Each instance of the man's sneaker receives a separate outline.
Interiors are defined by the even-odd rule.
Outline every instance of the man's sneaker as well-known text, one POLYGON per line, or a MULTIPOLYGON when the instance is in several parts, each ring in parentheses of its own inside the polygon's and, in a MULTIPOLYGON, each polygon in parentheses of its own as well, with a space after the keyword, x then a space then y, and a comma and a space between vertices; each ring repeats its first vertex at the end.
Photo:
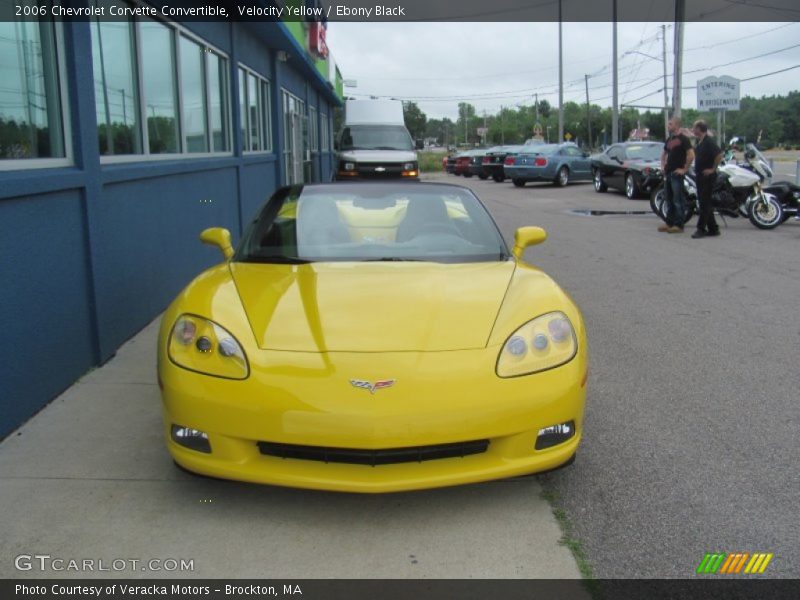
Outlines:
POLYGON ((658 231, 661 232, 666 232, 669 230, 670 226, 666 224, 663 224, 658 227, 658 231))
POLYGON ((676 226, 672 226, 665 230, 669 233, 682 233, 684 228, 676 226))
POLYGON ((709 234, 705 231, 701 229, 697 229, 692 235, 691 238, 696 239, 707 237, 709 234))
POLYGON ((720 235, 720 233, 719 229, 715 229, 717 230, 708 231, 706 234, 707 237, 715 237, 720 235))

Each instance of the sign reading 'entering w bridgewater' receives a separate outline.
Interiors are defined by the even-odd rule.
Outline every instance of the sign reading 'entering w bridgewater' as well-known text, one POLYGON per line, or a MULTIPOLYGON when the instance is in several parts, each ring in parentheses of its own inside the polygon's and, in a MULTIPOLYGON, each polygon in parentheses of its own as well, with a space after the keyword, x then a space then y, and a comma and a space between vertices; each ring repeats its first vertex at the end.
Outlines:
POLYGON ((738 79, 728 76, 717 77, 711 76, 697 81, 697 107, 699 111, 716 110, 740 110, 740 82, 738 79))
POLYGON ((696 572, 698 574, 763 574, 767 567, 773 557, 773 553, 744 553, 706 553, 696 572))

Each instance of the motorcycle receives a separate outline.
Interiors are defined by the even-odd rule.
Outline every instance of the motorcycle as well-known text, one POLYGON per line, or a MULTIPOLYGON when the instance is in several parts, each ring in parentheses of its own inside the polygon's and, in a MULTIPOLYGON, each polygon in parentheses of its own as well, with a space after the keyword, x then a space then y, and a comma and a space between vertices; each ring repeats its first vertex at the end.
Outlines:
MULTIPOLYGON (((763 197, 757 199, 748 206, 748 216, 751 222, 757 227, 765 229, 770 229, 785 221, 792 216, 797 218, 800 205, 800 186, 786 181, 781 181, 762 186, 763 197)), ((751 144, 747 144, 746 159, 749 153, 751 162, 755 161, 759 164, 766 163, 766 158, 751 144)), ((769 174, 773 174, 770 169, 769 174)))
MULTIPOLYGON (((779 181, 763 188, 765 195, 774 196, 781 206, 783 212, 782 221, 786 221, 793 216, 797 219, 800 218, 800 186, 794 184, 786 181, 779 181)), ((753 215, 750 220, 761 218, 761 212, 760 207, 753 207, 753 215)))
MULTIPOLYGON (((719 166, 715 183, 711 195, 712 204, 717 214, 734 218, 748 217, 755 226, 762 229, 773 229, 785 220, 783 207, 775 193, 766 191, 762 186, 763 182, 771 179, 772 173, 767 160, 753 144, 747 144, 744 163, 739 164, 732 160, 732 155, 726 155, 726 161, 719 166)), ((683 178, 687 201, 686 222, 699 210, 699 199, 697 195, 694 174, 690 173, 683 178)), ((665 196, 662 185, 651 194, 651 209, 666 222, 665 196)))
MULTIPOLYGON (((689 221, 696 212, 699 212, 699 203, 694 170, 690 169, 684 176, 683 181, 684 194, 686 199, 686 210, 684 224, 689 221)), ((650 203, 651 211, 666 222, 666 207, 664 187, 663 182, 651 192, 650 203)))

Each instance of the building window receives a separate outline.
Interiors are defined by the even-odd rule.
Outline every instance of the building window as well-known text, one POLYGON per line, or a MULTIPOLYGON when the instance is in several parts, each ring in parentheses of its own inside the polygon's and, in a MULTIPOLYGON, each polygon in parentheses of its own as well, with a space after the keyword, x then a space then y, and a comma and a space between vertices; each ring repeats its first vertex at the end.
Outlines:
POLYGON ((198 153, 207 152, 209 148, 208 131, 208 115, 205 78, 205 49, 193 41, 181 35, 179 48, 180 56, 182 119, 186 151, 190 153, 198 153))
POLYGON ((174 52, 173 31, 161 23, 146 19, 140 26, 142 69, 146 119, 150 154, 175 153, 180 151, 174 52))
MULTIPOLYGON (((168 155, 184 153, 230 152, 230 111, 228 83, 228 61, 224 56, 179 26, 151 19, 138 19, 134 21, 93 22, 92 26, 93 66, 100 155, 168 155)), ((95 0, 107 4, 115 0, 95 0)))
POLYGON ((319 124, 317 116, 317 109, 314 107, 309 107, 309 133, 311 152, 319 152, 319 124))
POLYGON ((216 53, 210 51, 205 53, 207 60, 209 103, 212 151, 217 152, 226 152, 230 150, 230 141, 228 118, 229 113, 228 100, 228 61, 216 53))
POLYGON ((61 95, 55 30, 53 22, 18 21, 14 22, 0 22, 0 159, 23 159, 62 158, 66 157, 62 100, 61 95))
POLYGON ((108 22, 94 21, 92 35, 94 61, 93 65, 95 92, 95 99, 100 155, 120 154, 137 154, 142 152, 142 143, 140 130, 139 95, 134 68, 135 45, 132 22, 108 22))
POLYGON ((244 152, 268 152, 272 150, 272 134, 270 114, 270 82, 247 68, 239 66, 239 85, 242 144, 244 152))
POLYGON ((285 170, 284 175, 286 184, 301 183, 307 178, 304 169, 308 144, 308 133, 305 116, 305 104, 301 99, 285 90, 282 90, 282 98, 284 114, 284 145, 283 150, 285 170))
POLYGON ((322 123, 321 132, 321 147, 324 152, 330 151, 330 133, 328 117, 327 113, 320 113, 321 125, 322 123))

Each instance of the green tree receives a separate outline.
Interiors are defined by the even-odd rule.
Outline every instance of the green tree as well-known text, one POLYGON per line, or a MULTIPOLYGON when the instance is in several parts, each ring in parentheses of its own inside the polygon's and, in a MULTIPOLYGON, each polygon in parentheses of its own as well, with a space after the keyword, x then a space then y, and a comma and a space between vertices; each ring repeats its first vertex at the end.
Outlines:
POLYGON ((403 102, 404 122, 413 139, 420 139, 425 137, 427 116, 420 109, 415 102, 403 102))

